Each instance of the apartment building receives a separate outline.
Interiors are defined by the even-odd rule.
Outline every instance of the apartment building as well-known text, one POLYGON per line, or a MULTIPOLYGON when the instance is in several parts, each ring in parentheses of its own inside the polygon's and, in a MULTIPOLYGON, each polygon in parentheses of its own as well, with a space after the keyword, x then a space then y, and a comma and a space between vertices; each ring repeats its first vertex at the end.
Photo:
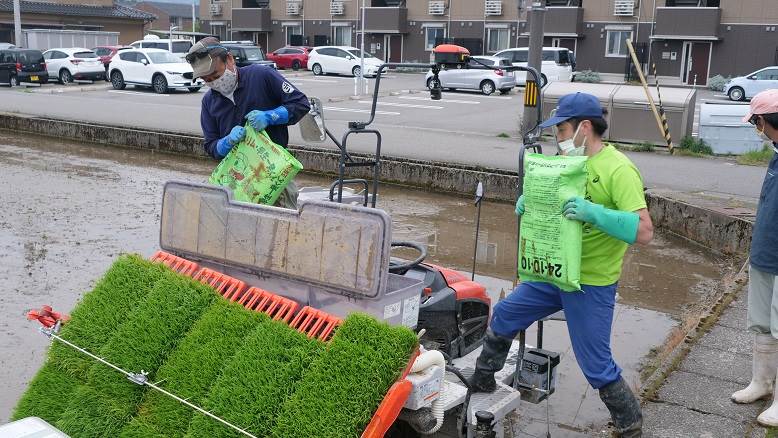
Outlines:
MULTIPOLYGON (((163 2, 151 1, 141 1, 131 6, 135 9, 147 12, 156 16, 157 19, 147 24, 146 30, 153 30, 168 31, 171 27, 175 27, 181 31, 193 31, 192 8, 192 4, 184 4, 163 2)), ((195 20, 199 19, 199 7, 195 8, 195 20)))
MULTIPOLYGON (((547 8, 544 23, 545 45, 571 48, 576 52, 578 70, 589 69, 605 73, 624 73, 627 59, 626 39, 631 39, 645 48, 644 62, 656 65, 658 75, 677 79, 686 83, 704 85, 709 77, 718 74, 728 76, 744 74, 764 66, 778 64, 778 0, 544 0, 547 8)), ((468 47, 473 53, 488 54, 510 47, 527 45, 531 23, 527 19, 527 10, 535 0, 365 0, 365 49, 387 61, 428 61, 435 44, 446 39, 468 47)), ((286 44, 322 45, 327 44, 358 44, 361 27, 361 0, 201 0, 202 29, 224 38, 253 40, 266 49, 273 50, 286 44)))

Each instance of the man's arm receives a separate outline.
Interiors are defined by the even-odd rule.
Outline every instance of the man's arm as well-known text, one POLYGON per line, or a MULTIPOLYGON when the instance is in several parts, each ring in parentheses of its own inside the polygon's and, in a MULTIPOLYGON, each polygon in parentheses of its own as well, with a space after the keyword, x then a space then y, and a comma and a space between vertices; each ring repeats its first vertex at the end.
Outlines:
POLYGON ((218 154, 216 148, 217 143, 220 137, 215 118, 210 113, 207 103, 207 99, 203 98, 201 106, 201 115, 200 120, 204 138, 203 145, 206 152, 213 157, 218 159, 221 158, 218 154))
POLYGON ((642 209, 635 211, 639 216, 639 220, 636 241, 636 243, 643 245, 650 243, 653 238, 653 224, 649 212, 647 208, 642 209))
POLYGON ((307 96, 285 79, 282 75, 272 68, 267 68, 268 72, 265 76, 267 86, 270 91, 270 95, 274 97, 280 104, 285 107, 288 113, 288 121, 284 124, 292 125, 296 123, 309 112, 310 108, 307 96))

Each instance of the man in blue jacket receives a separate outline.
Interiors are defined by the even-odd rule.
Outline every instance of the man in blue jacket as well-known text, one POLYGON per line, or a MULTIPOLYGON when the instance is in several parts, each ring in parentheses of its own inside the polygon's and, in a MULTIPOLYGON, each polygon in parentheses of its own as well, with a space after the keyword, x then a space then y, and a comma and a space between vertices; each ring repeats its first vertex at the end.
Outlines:
MULTIPOLYGON (((265 130, 272 141, 286 148, 289 138, 287 126, 296 123, 309 112, 308 98, 275 70, 266 66, 254 65, 238 68, 232 54, 214 37, 207 37, 194 44, 185 58, 192 65, 194 78, 202 78, 210 89, 202 99, 201 124, 204 136, 204 149, 214 158, 221 159, 246 136, 244 126, 247 121, 257 131, 265 130)), ((277 201, 276 206, 296 209, 297 189, 292 180, 277 201)))

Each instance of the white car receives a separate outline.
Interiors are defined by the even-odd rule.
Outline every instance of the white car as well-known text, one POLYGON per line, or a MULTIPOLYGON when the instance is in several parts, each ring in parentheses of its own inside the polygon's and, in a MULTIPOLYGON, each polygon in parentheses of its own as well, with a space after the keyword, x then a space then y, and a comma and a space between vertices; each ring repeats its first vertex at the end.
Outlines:
MULTIPOLYGON (((560 47, 543 47, 542 52, 541 79, 541 86, 544 86, 550 82, 562 81, 567 82, 571 81, 574 68, 575 60, 573 52, 566 48, 560 47)), ((494 56, 508 59, 515 66, 527 67, 528 63, 528 48, 526 47, 508 49, 498 52, 494 56)), ((517 82, 525 86, 527 73, 523 71, 516 71, 517 82)))
POLYGON ((105 69, 98 55, 92 50, 85 48, 54 48, 43 53, 49 77, 53 79, 56 78, 63 84, 69 83, 75 80, 101 80, 105 78, 105 69))
POLYGON ((747 75, 733 78, 726 83, 723 91, 732 101, 740 101, 750 99, 760 92, 765 90, 778 88, 778 66, 772 66, 758 70, 747 75))
MULTIPOLYGON (((310 52, 307 65, 309 70, 315 75, 320 75, 330 73, 342 74, 356 76, 360 76, 360 49, 348 46, 321 46, 315 48, 310 52)), ((365 51, 364 56, 365 76, 375 76, 378 69, 384 62, 365 51)))
POLYGON ((143 40, 135 41, 129 45, 135 48, 147 48, 168 50, 183 59, 193 44, 190 40, 184 39, 161 39, 155 35, 146 35, 143 40))
POLYGON ((119 90, 123 89, 128 85, 150 87, 157 93, 165 93, 172 89, 188 90, 193 93, 199 91, 203 84, 200 79, 193 81, 184 77, 185 74, 193 72, 191 66, 176 55, 166 50, 158 49, 129 49, 120 51, 112 60, 109 65, 109 75, 113 88, 119 90))

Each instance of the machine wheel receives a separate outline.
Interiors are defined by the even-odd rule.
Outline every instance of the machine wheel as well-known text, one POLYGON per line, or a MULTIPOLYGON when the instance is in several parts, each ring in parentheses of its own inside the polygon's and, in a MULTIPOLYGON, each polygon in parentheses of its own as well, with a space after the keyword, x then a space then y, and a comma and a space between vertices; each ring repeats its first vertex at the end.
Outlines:
POLYGON ((312 71, 314 75, 319 76, 323 74, 323 70, 320 64, 317 63, 312 66, 312 71))
POLYGON ((126 88, 126 85, 123 79, 123 76, 121 72, 117 70, 116 70, 111 73, 110 77, 111 79, 111 83, 114 89, 118 90, 122 90, 126 88))
POLYGON ((405 263, 393 264, 390 261, 389 272, 392 273, 402 275, 406 273, 410 269, 418 265, 423 262, 427 255, 426 247, 418 243, 412 242, 398 241, 400 242, 391 242, 391 247, 394 248, 398 247, 415 249, 419 252, 419 256, 414 260, 405 263))
POLYGON ((188 88, 189 92, 195 93, 199 91, 200 91, 201 87, 190 87, 188 88))
POLYGON ((59 74, 59 79, 62 84, 67 84, 73 82, 73 77, 71 73, 66 69, 62 69, 59 74))
POLYGON ((299 60, 294 60, 291 67, 295 71, 299 70, 301 68, 301 64, 299 60))
POLYGON ((354 66, 352 69, 352 75, 356 77, 362 76, 361 75, 361 67, 359 66, 354 66))
POLYGON ((491 95, 495 90, 495 85, 492 81, 488 80, 483 80, 485 81, 482 81, 479 87, 483 95, 491 95))
POLYGON ((158 94, 165 94, 168 90, 168 84, 166 79, 163 75, 159 74, 152 78, 152 87, 154 91, 158 94))
POLYGON ((731 101, 741 101, 745 100, 745 93, 743 88, 739 87, 734 87, 729 90, 728 95, 731 101))
POLYGON ((15 75, 11 75, 9 79, 9 86, 11 87, 15 87, 19 85, 19 83, 18 79, 15 75))

